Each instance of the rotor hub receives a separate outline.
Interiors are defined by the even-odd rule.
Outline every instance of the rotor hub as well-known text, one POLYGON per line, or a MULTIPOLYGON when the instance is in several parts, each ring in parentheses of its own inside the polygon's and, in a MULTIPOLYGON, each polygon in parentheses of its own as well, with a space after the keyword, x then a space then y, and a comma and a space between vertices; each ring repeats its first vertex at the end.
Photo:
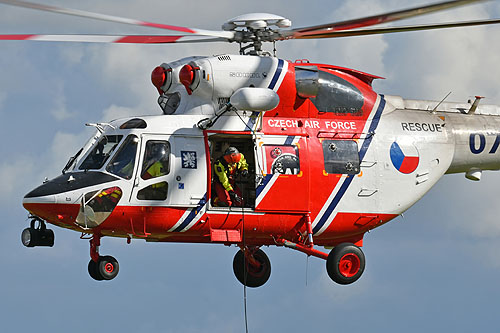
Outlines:
POLYGON ((246 49, 253 48, 248 54, 262 55, 262 42, 274 42, 283 37, 279 30, 282 28, 287 28, 291 26, 291 21, 281 16, 265 13, 252 13, 250 14, 241 15, 231 19, 222 25, 222 29, 226 31, 230 31, 234 32, 234 36, 233 41, 243 44, 249 44, 240 47, 240 53, 245 55, 246 49))

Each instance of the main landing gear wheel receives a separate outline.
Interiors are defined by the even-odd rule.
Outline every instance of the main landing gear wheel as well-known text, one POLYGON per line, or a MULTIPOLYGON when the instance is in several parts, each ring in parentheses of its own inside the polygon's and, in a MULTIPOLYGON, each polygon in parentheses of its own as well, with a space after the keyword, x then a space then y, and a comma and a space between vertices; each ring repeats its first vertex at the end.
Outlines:
POLYGON ((351 243, 341 243, 333 249, 328 256, 326 263, 326 266, 328 274, 333 281, 345 285, 350 284, 358 280, 361 276, 365 267, 365 258, 364 254, 360 248, 351 243))
POLYGON ((256 261, 258 265, 252 264, 249 260, 245 258, 245 254, 241 249, 237 252, 233 260, 233 270, 236 277, 240 283, 252 288, 259 287, 265 284, 269 278, 271 273, 271 265, 268 257, 262 250, 258 249, 249 254, 256 261))
POLYGON ((110 280, 114 279, 117 275, 119 271, 119 266, 118 262, 114 257, 110 256, 100 256, 97 262, 93 261, 92 259, 89 261, 88 268, 89 275, 94 279, 98 281, 105 280, 110 280))

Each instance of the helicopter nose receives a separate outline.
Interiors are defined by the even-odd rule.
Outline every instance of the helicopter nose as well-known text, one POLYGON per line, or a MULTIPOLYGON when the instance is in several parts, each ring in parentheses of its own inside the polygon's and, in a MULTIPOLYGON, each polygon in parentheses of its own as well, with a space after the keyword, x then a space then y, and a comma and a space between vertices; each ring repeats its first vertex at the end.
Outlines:
POLYGON ((60 225, 63 224, 73 224, 77 217, 80 206, 79 204, 72 204, 58 203, 57 197, 54 195, 47 195, 49 196, 33 197, 29 197, 25 196, 23 200, 23 207, 32 214, 41 218, 47 222, 60 225))
POLYGON ((54 184, 51 182, 47 182, 27 193, 23 199, 23 207, 32 214, 50 223, 62 225, 63 224, 73 224, 78 214, 79 204, 73 204, 64 201, 64 189, 61 188, 56 191, 53 190, 54 184))
POLYGON ((66 173, 44 183, 24 196, 23 207, 33 214, 51 223, 58 224, 67 224, 74 225, 80 209, 80 203, 79 199, 84 191, 97 185, 100 185, 118 180, 116 177, 99 172, 90 172, 70 173, 66 173))

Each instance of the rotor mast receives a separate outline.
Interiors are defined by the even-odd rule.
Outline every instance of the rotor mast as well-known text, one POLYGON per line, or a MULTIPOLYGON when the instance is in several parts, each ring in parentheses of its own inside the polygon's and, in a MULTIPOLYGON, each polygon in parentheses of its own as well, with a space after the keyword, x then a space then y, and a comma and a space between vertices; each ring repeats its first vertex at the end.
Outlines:
MULTIPOLYGON (((234 32, 234 38, 231 40, 240 44, 240 55, 265 55, 268 53, 262 50, 262 42, 271 42, 275 43, 276 40, 284 38, 280 32, 279 28, 289 28, 291 25, 291 21, 281 16, 265 13, 252 13, 238 16, 229 20, 221 26, 223 30, 234 32)), ((273 51, 275 54, 275 49, 273 51)))

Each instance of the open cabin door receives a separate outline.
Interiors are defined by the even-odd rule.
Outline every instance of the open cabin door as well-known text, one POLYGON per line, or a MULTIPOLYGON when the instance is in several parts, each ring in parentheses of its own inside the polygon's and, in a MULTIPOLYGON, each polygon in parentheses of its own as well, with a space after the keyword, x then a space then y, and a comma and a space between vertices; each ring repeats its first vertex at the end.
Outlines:
POLYGON ((262 211, 309 212, 310 189, 309 186, 309 161, 307 141, 305 137, 297 136, 263 135, 257 135, 255 138, 256 150, 256 159, 257 171, 255 211, 262 211))
POLYGON ((215 172, 214 168, 217 161, 222 159, 227 148, 232 147, 236 148, 243 156, 248 166, 248 177, 242 176, 240 172, 236 171, 231 177, 230 183, 241 196, 243 200, 242 204, 244 208, 253 209, 255 206, 255 175, 257 169, 255 165, 255 142, 250 134, 227 133, 211 133, 208 137, 208 144, 210 151, 210 156, 211 174, 209 175, 211 180, 211 207, 219 209, 229 209, 227 206, 219 204, 217 198, 216 184, 218 181, 218 177, 215 172))

